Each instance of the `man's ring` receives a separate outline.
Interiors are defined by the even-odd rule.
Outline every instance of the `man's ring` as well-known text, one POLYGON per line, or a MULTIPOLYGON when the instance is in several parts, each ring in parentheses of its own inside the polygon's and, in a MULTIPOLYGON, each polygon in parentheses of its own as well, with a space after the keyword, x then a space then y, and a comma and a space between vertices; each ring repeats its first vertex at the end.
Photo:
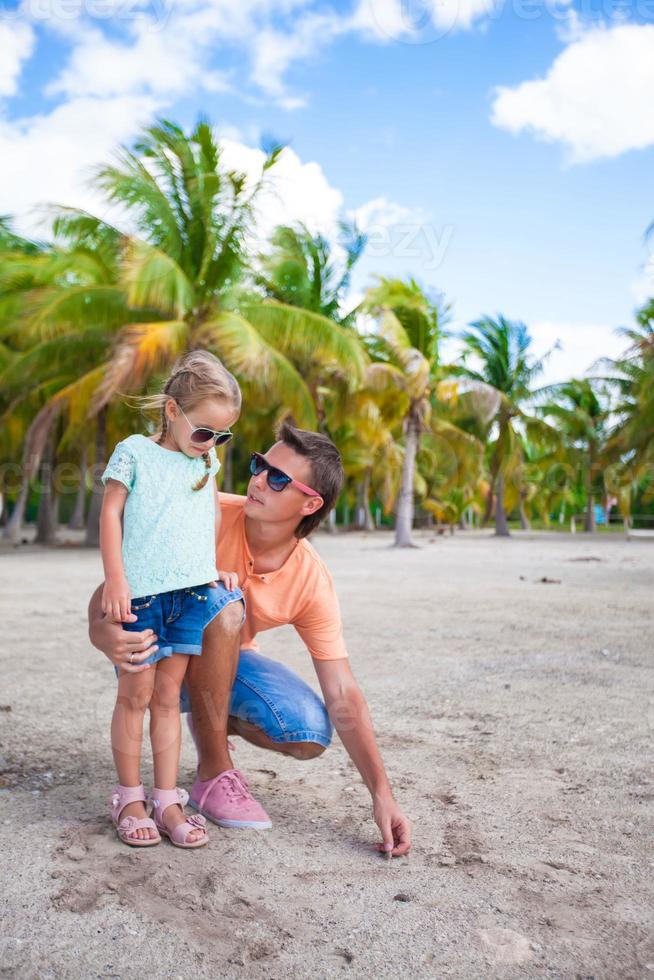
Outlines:
POLYGON ((134 651, 130 654, 129 661, 131 665, 133 663, 134 651))

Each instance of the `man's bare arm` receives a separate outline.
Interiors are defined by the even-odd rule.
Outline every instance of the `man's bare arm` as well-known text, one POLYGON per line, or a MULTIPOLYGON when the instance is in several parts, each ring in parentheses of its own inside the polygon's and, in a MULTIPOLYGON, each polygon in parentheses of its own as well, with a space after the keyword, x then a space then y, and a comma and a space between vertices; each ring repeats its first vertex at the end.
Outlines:
MULTIPOLYGON (((125 631, 120 624, 106 617, 102 612, 102 596, 103 586, 99 585, 93 594, 89 603, 88 612, 90 641, 98 649, 115 665, 127 672, 140 672, 148 669, 151 665, 141 663, 158 649, 156 645, 157 637, 151 629, 138 632, 125 631)), ((134 622, 138 618, 130 612, 125 621, 134 622)))
POLYGON ((377 745, 367 703, 353 674, 348 659, 331 660, 313 660, 330 718, 346 749, 355 764, 372 796, 374 818, 383 836, 383 842, 377 848, 397 856, 407 853, 411 846, 411 824, 399 807, 394 799, 382 758, 377 745))

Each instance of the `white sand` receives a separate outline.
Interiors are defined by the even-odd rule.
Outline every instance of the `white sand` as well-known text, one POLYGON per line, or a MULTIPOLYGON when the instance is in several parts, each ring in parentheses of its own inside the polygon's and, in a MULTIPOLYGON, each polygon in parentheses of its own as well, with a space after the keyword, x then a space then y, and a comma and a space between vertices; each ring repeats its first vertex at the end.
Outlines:
MULTIPOLYGON (((654 543, 532 535, 501 542, 477 533, 452 538, 421 537, 422 550, 394 553, 387 535, 320 536, 316 543, 333 570, 342 602, 353 667, 368 697, 396 795, 414 822, 415 846, 410 858, 385 862, 369 848, 377 838, 367 792, 338 742, 315 762, 297 762, 238 742, 237 759, 274 821, 272 832, 221 831, 213 826, 209 847, 190 854, 163 844, 144 852, 117 843, 105 802, 114 779, 107 733, 115 689, 112 668, 86 641, 84 606, 101 573, 98 553, 77 549, 3 551, 0 560, 2 648, 0 828, 4 869, 0 974, 21 978, 112 977, 454 977, 471 980, 493 977, 654 978, 654 915, 652 614, 654 543), (544 575, 562 584, 538 583, 544 575)), ((264 650, 316 681, 308 657, 292 630, 264 635, 264 650)), ((186 738, 179 784, 190 786, 195 756, 186 738)))

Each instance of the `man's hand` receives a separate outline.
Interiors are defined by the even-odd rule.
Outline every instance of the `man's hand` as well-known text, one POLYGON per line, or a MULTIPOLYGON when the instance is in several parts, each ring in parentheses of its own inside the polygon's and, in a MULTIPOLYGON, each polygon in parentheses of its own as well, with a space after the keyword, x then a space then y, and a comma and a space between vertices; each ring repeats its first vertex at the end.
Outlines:
POLYGON ((374 845, 379 852, 390 853, 393 857, 407 854, 411 847, 411 823, 398 806, 392 796, 385 795, 381 798, 374 797, 373 809, 374 819, 382 834, 384 841, 374 845))
POLYGON ((118 622, 130 621, 127 619, 131 614, 131 593, 125 576, 116 578, 107 578, 104 585, 102 595, 102 611, 105 615, 118 622))
POLYGON ((234 572, 219 571, 218 572, 218 581, 222 582, 226 589, 230 592, 236 590, 239 586, 238 574, 234 572))
POLYGON ((348 659, 326 660, 313 659, 314 664, 329 715, 347 752, 361 774, 372 797, 374 818, 382 834, 383 841, 375 846, 377 850, 396 856, 406 854, 411 846, 411 824, 395 802, 376 741, 367 703, 353 675, 348 659))
MULTIPOLYGON (((90 621, 90 637, 92 644, 102 651, 112 664, 129 673, 141 672, 149 669, 153 665, 141 663, 159 649, 156 645, 157 636, 149 629, 139 632, 132 632, 124 630, 121 623, 117 623, 107 618, 101 618, 90 621)), ((130 613, 125 620, 132 622, 137 620, 136 616, 130 613)))

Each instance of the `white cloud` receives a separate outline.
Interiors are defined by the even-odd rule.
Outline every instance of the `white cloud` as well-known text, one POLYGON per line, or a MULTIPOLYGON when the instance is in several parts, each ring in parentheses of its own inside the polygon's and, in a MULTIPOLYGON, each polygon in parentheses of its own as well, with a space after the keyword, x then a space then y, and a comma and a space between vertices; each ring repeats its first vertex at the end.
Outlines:
POLYGON ((429 215, 423 209, 417 208, 411 209, 390 200, 382 196, 371 200, 358 207, 347 212, 348 219, 356 222, 357 226, 364 232, 369 232, 377 228, 392 228, 399 224, 405 224, 410 223, 421 224, 429 221, 429 215))
MULTIPOLYGON (((63 99, 53 110, 13 120, 0 114, 0 211, 16 214, 18 231, 37 234, 39 215, 34 208, 48 201, 86 208, 110 219, 116 214, 87 184, 93 169, 110 158, 119 143, 129 143, 142 127, 180 98, 200 88, 216 92, 227 87, 226 74, 212 70, 218 46, 226 41, 248 49, 255 64, 255 83, 284 104, 292 102, 282 79, 287 68, 294 60, 309 57, 315 45, 323 43, 340 27, 337 14, 315 14, 308 10, 314 0, 242 0, 237 9, 230 0, 176 0, 175 4, 149 4, 146 14, 140 2, 122 6, 117 0, 96 0, 103 10, 115 6, 111 35, 106 29, 102 17, 94 16, 94 0, 67 2, 64 12, 58 0, 28 0, 0 36, 7 51, 15 52, 11 70, 5 57, 0 74, 8 89, 19 68, 19 61, 29 56, 34 31, 24 18, 30 16, 41 31, 53 31, 70 43, 70 53, 46 88, 46 95, 63 99), (273 15, 290 24, 283 46, 274 54, 275 36, 262 34, 270 43, 259 43, 259 26, 268 24, 273 15)), ((293 150, 285 150, 258 201, 258 236, 263 240, 277 223, 303 221, 311 230, 335 237, 343 202, 341 191, 331 186, 317 162, 303 162, 293 150)), ((226 164, 247 170, 254 179, 259 176, 264 154, 247 143, 257 141, 250 128, 221 132, 226 164)))
POLYGON ((425 0, 420 4, 412 5, 400 0, 359 0, 349 23, 350 29, 359 31, 379 41, 398 41, 408 44, 428 44, 454 31, 471 29, 477 20, 490 17, 501 11, 503 0, 425 0))
POLYGON ((454 234, 454 225, 437 226, 428 212, 421 208, 408 208, 382 196, 371 200, 358 207, 347 212, 345 216, 369 237, 365 254, 367 261, 374 260, 379 272, 395 275, 408 274, 427 279, 442 266, 454 234), (390 265, 394 271, 382 270, 381 263, 390 265), (404 263, 404 268, 397 266, 397 262, 404 263))
MULTIPOLYGON (((32 24, 69 42, 72 51, 45 89, 45 95, 66 97, 136 95, 180 97, 197 90, 216 92, 230 88, 231 74, 216 69, 216 58, 231 46, 241 50, 251 64, 249 82, 284 108, 292 110, 306 103, 303 96, 288 90, 285 77, 292 64, 310 61, 322 47, 349 33, 369 38, 425 43, 453 29, 469 29, 477 19, 492 14, 504 0, 426 0, 418 18, 408 11, 402 0, 353 0, 349 11, 337 3, 323 4, 312 0, 204 0, 23 0, 4 30, 11 33, 11 45, 0 35, 8 52, 0 68, 0 92, 13 92, 21 61, 31 53, 32 24)), ((241 84, 238 90, 247 98, 248 87, 241 84)))
POLYGON ((350 21, 350 27, 374 38, 381 41, 397 40, 413 33, 413 22, 407 18, 405 7, 401 0, 359 0, 350 21))
MULTIPOLYGON (((625 350, 625 340, 617 334, 615 325, 574 322, 569 323, 546 321, 529 323, 529 332, 532 338, 534 355, 541 357, 558 344, 558 349, 554 349, 545 363, 544 372, 535 382, 539 385, 550 384, 593 373, 593 366, 601 358, 616 358, 625 350)), ((602 373, 600 368, 596 373, 602 373)))
POLYGON ((209 69, 207 62, 209 38, 198 38, 176 19, 171 19, 161 30, 154 30, 152 24, 145 21, 136 22, 131 38, 121 41, 110 40, 97 29, 86 29, 75 45, 67 65, 45 90, 47 95, 86 96, 109 96, 145 93, 171 98, 178 97, 198 89, 215 92, 229 88, 228 75, 209 69))
POLYGON ((108 161, 119 143, 130 139, 138 129, 152 117, 158 106, 149 98, 120 97, 111 99, 79 98, 61 105, 48 115, 40 115, 9 122, 0 120, 0 159, 2 163, 2 179, 0 183, 0 213, 16 214, 16 228, 24 234, 43 233, 40 223, 41 217, 34 209, 44 203, 57 203, 89 209, 103 217, 108 216, 108 208, 101 198, 87 186, 92 167, 108 161))
MULTIPOLYGON (((312 233, 320 233, 333 239, 338 233, 338 221, 343 205, 343 194, 330 185, 320 165, 313 161, 303 162, 291 148, 286 148, 275 166, 270 172, 263 190, 257 200, 257 234, 261 248, 276 225, 303 222, 312 233)), ((262 151, 233 140, 222 139, 223 163, 226 167, 241 170, 247 174, 251 182, 259 177, 264 156, 262 151)))
MULTIPOLYGON (((111 98, 78 97, 55 109, 52 113, 11 122, 0 121, 0 159, 3 163, 0 184, 0 212, 16 215, 15 229, 25 234, 44 234, 42 204, 55 203, 87 209, 110 221, 119 219, 117 209, 109 205, 100 194, 87 185, 94 168, 110 160, 119 143, 128 143, 162 106, 150 97, 119 96, 111 98)), ((335 237, 343 204, 342 192, 330 185, 320 165, 314 161, 304 162, 288 147, 273 169, 257 202, 257 246, 262 247, 276 224, 303 221, 311 231, 335 237)), ((245 171, 252 183, 260 176, 264 152, 219 132, 223 153, 223 167, 245 171)))
POLYGON ((268 28, 258 31, 252 42, 253 79, 264 92, 277 98, 285 108, 296 108, 304 104, 305 99, 295 96, 289 96, 285 93, 284 74, 293 62, 308 59, 319 49, 347 30, 346 24, 337 14, 309 13, 297 20, 291 31, 268 28))
POLYGON ((432 0, 432 17, 435 24, 443 30, 470 29, 474 21, 484 17, 491 16, 501 4, 496 0, 432 0))
POLYGON ((24 62, 31 56, 35 42, 34 32, 29 24, 23 22, 0 19, 0 96, 11 96, 16 92, 18 80, 24 62))
POLYGON ((501 86, 495 89, 491 120, 494 125, 514 133, 526 130, 545 141, 563 143, 567 148, 570 161, 574 163, 586 162, 603 157, 615 157, 631 149, 642 148, 654 144, 654 114, 652 110, 652 93, 654 89, 654 25, 621 24, 610 28, 599 26, 583 29, 577 24, 573 40, 555 60, 544 78, 523 82, 514 88, 501 86))
POLYGON ((250 82, 285 108, 292 109, 304 104, 304 99, 286 91, 283 75, 294 61, 309 59, 318 48, 346 29, 345 21, 334 11, 320 12, 309 9, 314 0, 243 0, 237 5, 230 0, 165 0, 152 4, 121 3, 116 0, 96 0, 102 16, 98 17, 94 0, 70 4, 70 13, 63 17, 56 0, 43 0, 43 5, 32 3, 26 9, 36 22, 72 42, 70 57, 46 89, 47 95, 100 96, 137 93, 179 97, 199 89, 216 93, 230 88, 231 74, 215 68, 216 57, 231 45, 243 50, 251 63, 250 82), (112 33, 106 32, 104 23, 113 6, 116 10, 111 21, 112 33))

